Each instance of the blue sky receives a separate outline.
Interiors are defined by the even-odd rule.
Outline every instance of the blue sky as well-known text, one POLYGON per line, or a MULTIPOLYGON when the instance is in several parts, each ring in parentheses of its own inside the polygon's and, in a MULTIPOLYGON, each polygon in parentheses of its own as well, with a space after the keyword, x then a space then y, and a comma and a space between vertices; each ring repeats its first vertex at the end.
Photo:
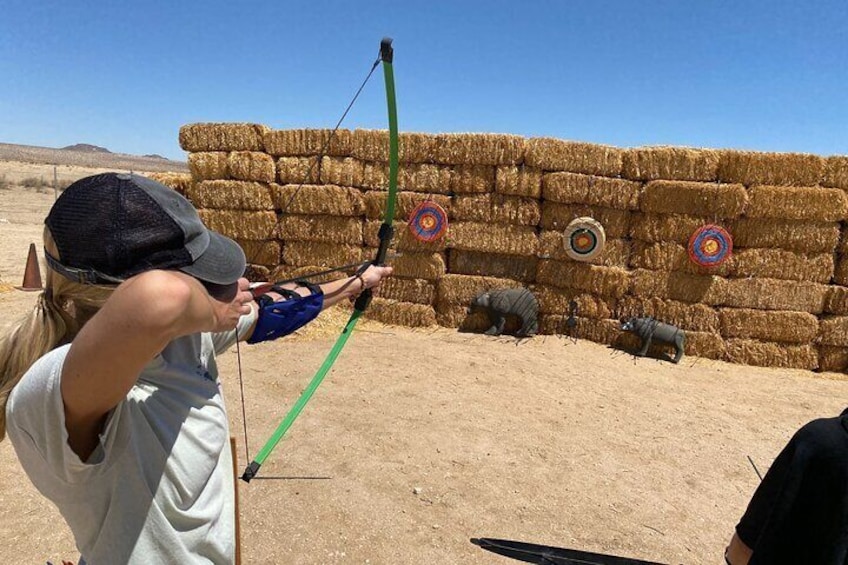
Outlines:
MULTIPOLYGON (((274 128, 333 127, 376 57, 382 36, 393 36, 400 130, 430 132, 497 132, 595 142, 619 146, 664 145, 848 154, 848 1, 721 0, 451 1, 356 0, 338 1, 139 1, 135 2, 3 0, 0 17, 0 142, 59 147, 75 143, 92 143, 119 152, 186 158, 176 140, 181 124, 212 121, 257 122, 274 128)), ((386 115, 382 75, 376 72, 342 127, 386 128, 386 115)))

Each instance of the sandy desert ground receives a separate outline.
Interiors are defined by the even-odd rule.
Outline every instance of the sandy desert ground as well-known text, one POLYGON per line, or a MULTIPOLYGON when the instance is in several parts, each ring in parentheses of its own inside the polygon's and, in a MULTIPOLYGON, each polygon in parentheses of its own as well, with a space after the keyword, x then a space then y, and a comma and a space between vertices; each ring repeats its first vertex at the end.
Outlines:
MULTIPOLYGON (((460 333, 447 329, 412 330, 363 322, 320 389, 261 472, 274 480, 239 481, 243 563, 497 564, 518 563, 483 551, 469 542, 472 537, 500 537, 672 563, 719 564, 724 546, 759 480, 748 458, 763 472, 797 427, 814 418, 838 414, 848 403, 848 381, 841 375, 746 367, 689 357, 679 365, 631 356, 593 343, 548 336, 522 341, 460 333)), ((316 371, 347 315, 330 311, 311 330, 293 338, 241 349, 250 456, 265 441, 316 371)), ((36 492, 20 469, 8 440, 0 448, 0 563, 39 563, 77 558, 73 540, 56 510, 36 492)), ((17 187, 0 191, 0 282, 21 284, 29 243, 40 241, 42 221, 55 195, 17 187)), ((241 468, 247 463, 236 353, 230 351, 220 359, 241 468)), ((30 308, 38 294, 16 290, 0 293, 3 326, 30 308)))

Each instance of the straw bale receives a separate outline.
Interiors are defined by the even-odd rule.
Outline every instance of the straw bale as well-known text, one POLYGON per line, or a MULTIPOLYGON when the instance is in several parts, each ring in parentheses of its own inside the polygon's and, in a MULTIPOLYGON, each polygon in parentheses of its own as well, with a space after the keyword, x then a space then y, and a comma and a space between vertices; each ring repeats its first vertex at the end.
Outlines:
POLYGON ((263 139, 268 128, 262 125, 243 123, 199 123, 181 126, 179 133, 179 142, 182 149, 190 153, 213 151, 261 151, 265 149, 263 139))
POLYGON ((452 167, 450 179, 450 191, 457 194, 483 193, 490 192, 494 190, 496 168, 492 166, 480 165, 470 165, 452 167))
POLYGON ((817 340, 823 345, 844 347, 848 346, 848 316, 834 316, 830 317, 822 318, 819 324, 817 340))
POLYGON ((244 251, 248 263, 253 264, 275 267, 281 263, 281 251, 282 247, 280 242, 274 240, 254 241, 241 239, 237 241, 244 251))
POLYGON ((499 166, 496 170, 495 186, 494 189, 496 193, 533 198, 537 199, 541 197, 541 190, 542 172, 540 169, 524 166, 499 166))
POLYGON ((428 327, 437 325, 436 316, 433 306, 403 302, 384 298, 374 297, 364 314, 365 317, 389 325, 412 327, 428 327))
MULTIPOLYGON (((412 234, 406 221, 393 221, 394 233, 391 247, 399 252, 427 253, 440 252, 444 251, 447 245, 447 238, 443 237, 431 242, 423 242, 416 239, 412 234)), ((379 247, 379 231, 382 221, 380 220, 366 220, 364 226, 363 235, 365 244, 370 247, 375 248, 379 247)))
POLYGON ((513 255, 536 255, 538 251, 539 240, 534 228, 529 226, 503 225, 504 226, 473 222, 457 222, 450 225, 448 235, 449 245, 454 248, 464 250, 513 255))
POLYGON ((445 133, 436 135, 435 152, 435 159, 437 163, 452 165, 514 165, 519 163, 523 160, 525 138, 515 135, 483 133, 445 133))
POLYGON ((487 194, 459 195, 454 198, 451 207, 451 217, 457 221, 489 222, 493 223, 536 226, 539 222, 541 217, 541 210, 539 200, 492 193, 487 194))
POLYGON ((823 312, 825 295, 827 289, 826 285, 803 281, 791 281, 763 278, 727 279, 725 287, 725 298, 721 305, 739 308, 751 308, 765 310, 785 310, 817 314, 823 312))
POLYGON ((285 244, 282 253, 283 260, 287 265, 298 266, 316 266, 320 268, 329 268, 350 263, 366 260, 371 257, 364 248, 357 246, 332 243, 297 241, 292 241, 285 244))
POLYGON ((738 218, 731 223, 730 229, 734 242, 734 247, 780 248, 792 251, 811 254, 818 253, 832 253, 836 247, 839 237, 839 223, 833 223, 787 220, 738 218))
POLYGON ((839 188, 848 190, 848 156, 835 155, 825 159, 825 168, 824 177, 822 183, 823 186, 839 188))
POLYGON ((848 286, 848 256, 843 255, 838 258, 833 278, 833 282, 839 285, 848 286))
POLYGON ((536 277, 537 283, 567 288, 573 288, 606 297, 620 298, 627 293, 630 281, 630 273, 622 268, 614 267, 605 267, 576 262, 565 262, 550 260, 540 260, 536 277))
POLYGON ((634 213, 632 217, 631 228, 629 234, 633 239, 651 243, 670 242, 687 245, 694 231, 706 223, 711 223, 708 219, 696 216, 682 215, 634 213))
POLYGON ((317 155, 312 157, 280 157, 276 162, 278 181, 283 184, 318 184, 320 181, 320 168, 317 155))
MULTIPOLYGON (((264 279, 267 280, 283 280, 298 279, 307 280, 316 284, 321 284, 336 280, 345 275, 335 272, 317 276, 314 274, 327 270, 328 267, 315 265, 303 266, 280 265, 273 270, 271 275, 274 279, 264 279)), ((349 273, 353 273, 354 269, 348 269, 349 273)))
MULTIPOLYGON (((570 337, 587 340, 593 342, 607 345, 616 343, 621 337, 622 333, 620 328, 620 324, 617 320, 607 319, 596 319, 580 317, 575 317, 576 325, 570 337)), ((566 335, 568 330, 566 325, 566 335)))
MULTIPOLYGON (((624 239, 607 239, 603 250, 596 256, 583 263, 612 267, 628 267, 631 250, 631 241, 624 239)), ((550 230, 542 230, 539 235, 540 241, 539 257, 545 259, 553 259, 561 261, 574 261, 566 254, 562 232, 550 230)))
POLYGON ((531 138, 526 141, 525 161, 527 165, 549 171, 564 171, 612 177, 619 177, 622 167, 622 150, 615 147, 580 142, 568 141, 552 138, 531 138))
POLYGON ((323 157, 321 161, 320 172, 320 180, 321 184, 327 184, 344 186, 349 187, 360 187, 363 185, 364 171, 364 163, 356 159, 348 157, 323 157))
POLYGON ((848 347, 844 347, 826 346, 824 345, 819 347, 819 370, 833 372, 845 372, 848 368, 848 347))
POLYGON ((247 263, 243 276, 251 282, 265 282, 271 280, 271 272, 269 268, 265 266, 247 263))
POLYGON ((575 316, 586 318, 599 319, 612 318, 616 305, 616 301, 612 299, 599 297, 579 289, 558 287, 550 285, 536 285, 531 289, 538 301, 540 313, 545 314, 558 315, 568 317, 570 310, 570 304, 573 300, 576 304, 575 316))
POLYGON ((364 166, 362 183, 362 187, 371 190, 388 190, 389 184, 389 168, 387 164, 383 163, 378 163, 366 162, 364 166))
POLYGON ((831 280, 835 269, 833 253, 805 254, 779 249, 748 248, 735 250, 731 262, 730 275, 734 277, 755 277, 827 283, 831 280))
POLYGON ((842 226, 840 236, 837 245, 836 252, 839 257, 843 256, 848 255, 848 223, 843 223, 842 226))
MULTIPOLYGON (((431 164, 416 164, 405 164, 400 167, 398 183, 401 190, 422 193, 448 195, 451 190, 451 180, 454 173, 450 168, 431 164)), ((381 188, 387 189, 387 185, 381 188)))
POLYGON ((702 215, 723 218, 733 218, 743 214, 747 201, 747 194, 742 184, 724 184, 687 181, 670 181, 661 180, 648 182, 638 202, 643 212, 669 214, 702 215))
MULTIPOLYGON (((457 328, 459 332, 482 333, 493 325, 486 313, 481 311, 468 312, 466 306, 442 306, 436 309, 436 315, 437 321, 441 326, 448 327, 457 328)), ((504 334, 513 334, 522 326, 517 316, 505 316, 504 334)))
POLYGON ((270 130, 264 134, 265 151, 269 154, 277 157, 286 156, 346 156, 350 155, 352 146, 352 132, 345 129, 337 129, 334 134, 332 129, 291 129, 289 130, 270 130))
POLYGON ((620 179, 564 172, 544 174, 542 181, 542 195, 547 200, 563 203, 571 203, 584 204, 624 210, 637 210, 639 206, 639 199, 642 188, 641 183, 620 179))
MULTIPOLYGON (((401 191, 397 195, 394 218, 399 219, 407 220, 412 212, 420 203, 428 200, 434 202, 450 213, 451 207, 451 200, 449 196, 443 195, 430 195, 421 193, 401 191)), ((368 219, 382 219, 385 212, 387 201, 387 193, 383 191, 368 191, 363 194, 363 199, 365 215, 368 219)))
POLYGON ((650 317, 663 322, 674 325, 682 329, 715 334, 719 334, 719 316, 715 309, 704 304, 690 304, 674 300, 666 300, 659 298, 640 298, 633 296, 626 296, 619 301, 615 317, 621 319, 628 319, 634 317, 650 317))
POLYGON ((320 215, 303 215, 285 214, 280 219, 277 237, 286 241, 308 241, 338 243, 361 246, 363 242, 363 223, 361 219, 356 217, 320 215))
POLYGON ((694 331, 685 331, 686 339, 684 347, 685 354, 691 356, 719 360, 724 359, 726 354, 726 344, 719 334, 715 333, 694 331))
POLYGON ((720 308, 719 313, 721 328, 721 335, 726 338, 737 338, 754 339, 762 341, 803 344, 812 342, 815 338, 818 330, 818 319, 811 314, 803 312, 781 311, 767 311, 750 309, 720 308))
POLYGON ((450 272, 456 274, 486 276, 504 278, 530 283, 535 280, 536 270, 538 260, 534 257, 525 257, 514 255, 505 255, 452 249, 449 253, 450 272))
POLYGON ((651 243, 637 240, 633 242, 629 266, 635 268, 668 271, 680 271, 695 274, 708 274, 726 276, 731 270, 732 259, 714 267, 703 267, 698 265, 691 260, 686 247, 680 244, 672 242, 663 242, 651 243))
MULTIPOLYGON (((723 359, 725 355, 725 342, 719 334, 711 332, 685 331, 684 353, 688 356, 699 357, 711 359, 723 359)), ((634 353, 641 348, 641 340, 636 335, 629 332, 621 332, 617 339, 612 343, 616 347, 634 353)), ((674 345, 653 341, 648 350, 647 355, 655 358, 670 357, 674 354, 674 345)))
POLYGON ((831 314, 848 315, 848 287, 833 285, 828 285, 825 293, 824 312, 831 314))
MULTIPOLYGON (((366 161, 389 162, 389 130, 372 130, 358 129, 353 132, 350 156, 366 161)), ((398 138, 399 145, 398 150, 400 163, 431 163, 435 161, 435 150, 436 136, 432 134, 408 132, 400 132, 398 138)))
POLYGON ((405 302, 432 305, 435 301, 435 282, 424 279, 419 279, 401 278, 396 276, 387 277, 380 285, 379 292, 379 297, 405 302))
POLYGON ((223 180, 207 180, 195 184, 185 195, 198 207, 216 209, 251 210, 274 210, 274 203, 271 196, 271 189, 268 185, 251 181, 223 180))
POLYGON ((657 180, 661 179, 672 180, 705 181, 717 181, 719 154, 716 150, 679 147, 664 147, 643 147, 624 150, 623 157, 622 176, 629 179, 638 180, 657 180))
POLYGON ((400 277, 424 279, 434 281, 445 275, 446 271, 446 266, 445 259, 442 253, 404 253, 392 259, 389 263, 393 268, 393 276, 400 277))
POLYGON ((611 239, 627 237, 630 231, 631 212, 596 206, 588 206, 572 204, 563 204, 545 200, 542 204, 542 213, 539 226, 545 230, 556 230, 561 231, 565 230, 571 221, 580 217, 592 217, 602 225, 607 238, 611 239))
POLYGON ((809 345, 790 345, 759 341, 750 339, 727 339, 726 344, 726 359, 733 363, 769 367, 788 368, 812 370, 818 368, 818 352, 815 346, 809 345))
POLYGON ((436 300, 437 309, 442 310, 457 306, 468 307, 474 297, 481 293, 498 289, 523 288, 523 284, 508 279, 492 277, 447 274, 437 281, 436 300))
POLYGON ((825 159, 817 155, 793 153, 772 153, 724 150, 719 152, 718 179, 724 182, 741 183, 747 186, 762 184, 767 185, 779 185, 812 186, 818 184, 824 173, 825 159))
POLYGON ((749 194, 749 203, 745 215, 752 218, 769 218, 793 220, 808 220, 820 222, 829 222, 840 221, 848 217, 848 198, 843 190, 836 188, 772 186, 762 185, 750 187, 749 194))
POLYGON ((210 229, 236 240, 265 240, 272 236, 277 224, 277 215, 271 211, 243 211, 229 210, 199 209, 198 212, 204 225, 210 229))
POLYGON ((190 191, 194 184, 194 182, 190 174, 165 172, 153 172, 146 175, 153 180, 162 184, 183 195, 190 191))
POLYGON ((364 208, 361 192, 354 188, 331 185, 291 185, 272 185, 272 195, 276 208, 288 214, 326 214, 338 216, 362 216, 364 208))
POLYGON ((190 153, 188 156, 188 165, 193 179, 197 181, 204 180, 225 179, 229 179, 229 173, 228 162, 229 154, 225 152, 217 151, 213 152, 204 152, 190 153))
POLYGON ((274 158, 267 154, 259 152, 243 151, 234 151, 229 154, 228 159, 228 166, 229 174, 233 179, 251 181, 256 181, 270 183, 276 181, 276 174, 274 158))
POLYGON ((718 305, 723 304, 726 298, 728 281, 721 277, 713 275, 698 275, 681 272, 656 271, 643 269, 635 269, 631 274, 632 285, 631 291, 634 296, 642 298, 655 298, 668 299, 692 303, 701 303, 711 305, 718 305))

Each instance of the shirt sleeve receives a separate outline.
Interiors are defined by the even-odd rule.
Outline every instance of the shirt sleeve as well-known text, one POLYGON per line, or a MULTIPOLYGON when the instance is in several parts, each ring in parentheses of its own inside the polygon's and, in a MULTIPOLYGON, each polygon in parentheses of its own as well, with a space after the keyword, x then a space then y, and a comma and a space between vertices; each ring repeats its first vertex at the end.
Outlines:
POLYGON ((252 326, 256 322, 258 315, 256 303, 251 302, 251 312, 244 315, 240 318, 236 329, 231 331, 214 333, 210 334, 212 338, 214 349, 216 354, 222 353, 235 344, 237 336, 242 339, 246 337, 252 326))
POLYGON ((123 404, 122 402, 110 413, 96 449, 85 462, 68 446, 68 435, 65 423, 64 404, 61 393, 61 375, 64 362, 69 346, 63 346, 50 352, 37 361, 27 372, 11 393, 6 409, 8 434, 23 467, 38 488, 50 490, 58 481, 63 484, 80 483, 95 478, 108 467, 116 444, 117 426, 123 404))

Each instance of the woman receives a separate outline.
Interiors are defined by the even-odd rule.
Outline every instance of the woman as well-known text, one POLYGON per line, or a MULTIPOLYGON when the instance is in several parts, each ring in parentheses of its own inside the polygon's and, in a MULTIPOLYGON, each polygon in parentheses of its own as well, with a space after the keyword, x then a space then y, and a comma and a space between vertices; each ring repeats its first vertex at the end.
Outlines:
MULTIPOLYGON (((215 356, 239 339, 250 340, 258 321, 266 326, 278 323, 264 316, 244 277, 245 255, 235 242, 205 228, 190 202, 165 186, 141 176, 111 173, 82 179, 65 190, 53 206, 45 222, 46 285, 33 311, 0 340, 0 439, 8 434, 26 473, 40 492, 56 504, 72 531, 83 560, 89 563, 231 563, 234 559, 234 492, 227 412, 221 395, 215 356)), ((299 315, 305 324, 318 310, 377 286, 392 268, 371 266, 358 275, 311 289, 293 285, 267 293, 259 303, 308 303, 313 315, 299 315)))

